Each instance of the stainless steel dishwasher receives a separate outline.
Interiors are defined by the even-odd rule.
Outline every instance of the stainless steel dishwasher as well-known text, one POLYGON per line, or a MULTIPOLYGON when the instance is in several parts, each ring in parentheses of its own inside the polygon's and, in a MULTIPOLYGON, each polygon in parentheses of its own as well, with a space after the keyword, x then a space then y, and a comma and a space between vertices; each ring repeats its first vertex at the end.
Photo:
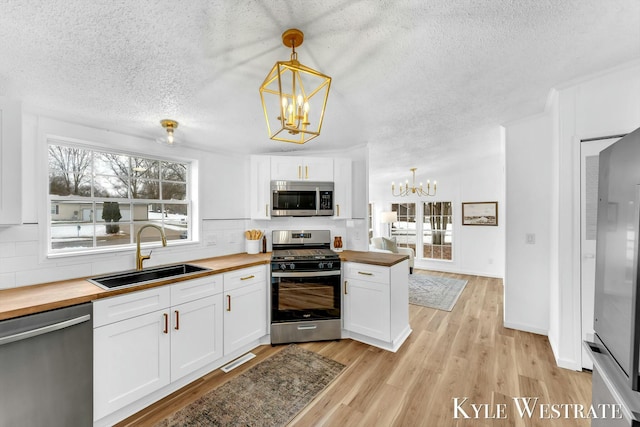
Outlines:
POLYGON ((0 427, 44 427, 92 426, 93 421, 93 401, 92 397, 93 375, 93 348, 92 303, 87 303, 12 319, 0 321, 0 427))

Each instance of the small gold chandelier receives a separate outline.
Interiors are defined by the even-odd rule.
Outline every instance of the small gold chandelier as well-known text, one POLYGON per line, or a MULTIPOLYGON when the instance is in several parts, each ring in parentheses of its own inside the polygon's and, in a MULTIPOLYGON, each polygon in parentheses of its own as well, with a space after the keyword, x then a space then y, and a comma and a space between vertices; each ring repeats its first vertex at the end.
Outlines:
POLYGON ((292 48, 291 56, 289 61, 277 61, 259 89, 270 139, 285 142, 303 144, 320 135, 327 100, 331 82, 331 78, 300 63, 297 59, 295 48, 302 44, 304 37, 303 32, 297 29, 289 29, 282 34, 282 41, 285 46, 292 48), (270 119, 269 115, 270 111, 272 115, 277 112, 277 117, 270 119))
POLYGON ((433 186, 433 192, 431 192, 431 185, 429 180, 427 180, 426 191, 423 188, 423 184, 421 181, 418 188, 415 184, 415 172, 418 168, 411 168, 412 176, 412 184, 410 187, 407 179, 404 185, 400 184, 399 192, 396 194, 394 181, 391 185, 392 195, 397 197, 402 196, 408 196, 414 194, 418 196, 436 196, 437 181, 434 181, 433 186))

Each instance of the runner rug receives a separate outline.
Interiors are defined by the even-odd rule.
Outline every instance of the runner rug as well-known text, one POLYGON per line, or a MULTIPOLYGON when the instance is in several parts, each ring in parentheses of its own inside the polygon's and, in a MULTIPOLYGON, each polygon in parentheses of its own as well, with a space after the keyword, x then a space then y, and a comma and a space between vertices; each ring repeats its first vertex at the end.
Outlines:
POLYGON ((451 311, 467 283, 465 280, 434 276, 416 273, 409 275, 409 303, 428 307, 446 311, 451 311))
POLYGON ((340 374, 345 366, 316 353, 291 344, 279 352, 200 398, 157 424, 156 427, 179 426, 284 426, 292 419, 340 374))

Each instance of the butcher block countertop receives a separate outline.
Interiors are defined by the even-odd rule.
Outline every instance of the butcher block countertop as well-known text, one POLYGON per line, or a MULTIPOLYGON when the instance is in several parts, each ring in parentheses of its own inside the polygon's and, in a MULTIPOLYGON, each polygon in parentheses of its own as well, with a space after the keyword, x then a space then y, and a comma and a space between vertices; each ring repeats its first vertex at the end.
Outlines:
MULTIPOLYGON (((175 278, 137 286, 112 290, 105 290, 89 282, 84 278, 80 278, 9 289, 0 290, 0 320, 12 318, 78 304, 92 301, 97 299, 168 284, 177 282, 181 280, 175 278)), ((269 264, 271 253, 264 253, 252 255, 242 253, 188 262, 188 263, 209 268, 212 270, 189 275, 182 280, 187 280, 263 264, 269 264)))
POLYGON ((404 255, 380 252, 358 251, 345 250, 339 254, 342 261, 349 262, 353 262, 376 265, 387 267, 390 267, 403 261, 409 259, 409 255, 404 255))
MULTIPOLYGON (((264 264, 269 264, 271 253, 250 254, 242 253, 237 254, 192 261, 187 263, 212 269, 189 275, 183 278, 174 278, 136 286, 111 290, 105 290, 89 282, 84 278, 72 279, 3 290, 0 290, 0 320, 7 319, 88 302, 98 299, 182 281, 264 264)), ((340 258, 344 261, 364 263, 389 267, 409 258, 409 256, 374 252, 350 251, 346 250, 340 253, 340 258)))

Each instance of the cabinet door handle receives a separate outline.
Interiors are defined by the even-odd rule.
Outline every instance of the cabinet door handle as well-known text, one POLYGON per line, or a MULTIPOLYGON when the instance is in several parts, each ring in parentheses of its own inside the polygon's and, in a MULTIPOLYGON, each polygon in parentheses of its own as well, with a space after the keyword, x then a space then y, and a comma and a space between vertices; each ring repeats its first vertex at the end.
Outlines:
POLYGON ((227 310, 225 311, 231 311, 231 296, 229 295, 227 295, 227 310))
POLYGON ((305 166, 305 179, 309 179, 308 174, 308 166, 305 166))
POLYGON ((344 294, 347 295, 348 293, 347 287, 348 283, 348 282, 346 279, 344 282, 344 294))
POLYGON ((340 205, 338 204, 336 204, 337 210, 337 216, 340 216, 340 205))
POLYGON ((175 330, 179 330, 179 312, 180 311, 176 310, 173 312, 175 313, 176 321, 175 330))
POLYGON ((164 321, 164 328, 163 332, 164 334, 168 334, 169 330, 169 316, 167 313, 163 313, 164 321))
POLYGON ((301 179, 302 178, 302 174, 301 170, 302 166, 299 165, 298 168, 298 179, 301 179))
POLYGON ((370 276, 373 276, 373 273, 365 272, 363 272, 359 271, 358 274, 370 276))
POLYGON ((251 279, 255 277, 254 275, 250 275, 250 276, 241 277, 240 280, 242 280, 242 281, 251 279))
POLYGON ((269 214, 269 204, 266 204, 265 207, 265 216, 267 216, 268 218, 269 214))

